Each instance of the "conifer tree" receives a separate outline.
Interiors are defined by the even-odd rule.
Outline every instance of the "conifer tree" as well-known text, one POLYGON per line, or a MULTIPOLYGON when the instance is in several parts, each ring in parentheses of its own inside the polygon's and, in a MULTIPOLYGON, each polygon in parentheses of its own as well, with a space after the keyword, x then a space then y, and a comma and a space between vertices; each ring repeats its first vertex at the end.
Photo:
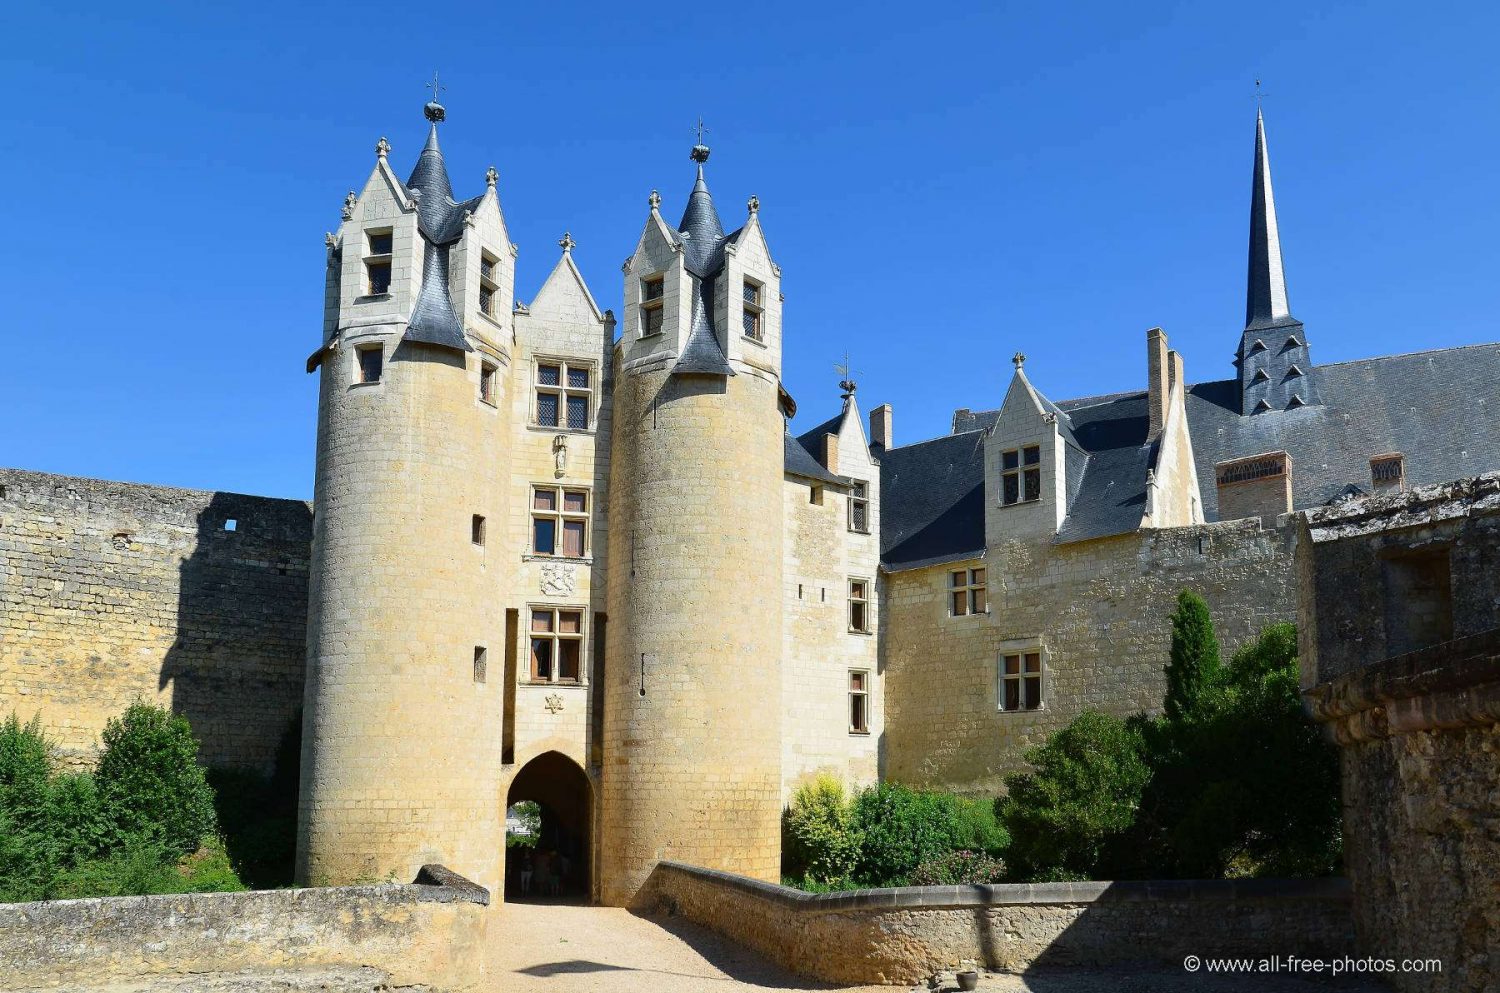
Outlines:
POLYGON ((1201 596, 1189 590, 1183 590, 1179 595, 1176 609, 1172 617, 1172 628, 1170 658, 1166 669, 1167 689, 1164 706, 1167 720, 1175 725, 1196 714, 1205 691, 1212 683, 1220 668, 1220 652, 1207 604, 1201 596))

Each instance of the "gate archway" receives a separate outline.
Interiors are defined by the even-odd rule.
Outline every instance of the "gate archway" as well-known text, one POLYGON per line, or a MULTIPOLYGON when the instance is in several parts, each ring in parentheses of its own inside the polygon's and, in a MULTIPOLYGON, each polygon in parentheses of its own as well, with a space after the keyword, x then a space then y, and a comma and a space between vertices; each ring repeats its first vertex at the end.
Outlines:
POLYGON ((590 896, 591 864, 592 787, 586 773, 574 760, 557 751, 546 751, 527 762, 514 776, 506 796, 506 812, 525 800, 538 804, 541 816, 534 846, 506 847, 505 900, 588 900, 590 896), (529 886, 523 875, 530 870, 529 886))

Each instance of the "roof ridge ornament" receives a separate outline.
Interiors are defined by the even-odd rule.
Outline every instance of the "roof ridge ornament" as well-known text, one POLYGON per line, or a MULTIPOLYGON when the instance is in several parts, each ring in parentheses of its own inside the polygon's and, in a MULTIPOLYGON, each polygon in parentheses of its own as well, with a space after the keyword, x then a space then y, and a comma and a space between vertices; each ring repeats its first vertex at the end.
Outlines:
POLYGON ((485 178, 487 187, 492 189, 496 186, 498 179, 498 173, 495 166, 491 165, 486 169, 485 178))
POLYGON ((703 137, 707 130, 700 115, 696 127, 696 141, 690 152, 690 158, 700 166, 707 161, 710 155, 710 148, 703 142, 703 137))
POLYGON ((433 124, 444 122, 446 115, 445 107, 440 103, 440 92, 447 88, 440 85, 438 74, 435 70, 433 80, 424 87, 432 89, 432 98, 424 107, 424 117, 433 124))
POLYGON ((352 190, 347 194, 342 207, 342 216, 344 220, 351 220, 353 216, 354 207, 358 200, 358 195, 352 190))
POLYGON ((1027 357, 1023 352, 1017 351, 1012 358, 1012 362, 1015 369, 1018 373, 1022 370, 1027 357))
POLYGON ((760 208, 760 202, 757 195, 752 194, 747 201, 747 207, 748 213, 752 215, 757 214, 760 208))
POLYGON ((849 356, 846 349, 843 362, 835 365, 835 370, 839 372, 841 376, 839 386, 841 390, 841 399, 847 402, 855 395, 858 386, 852 378, 852 372, 849 361, 849 356))
POLYGON ((569 232, 565 231, 563 237, 559 240, 558 245, 562 248, 564 255, 570 254, 572 249, 576 247, 576 243, 569 232))
POLYGON ((392 147, 388 140, 385 136, 381 136, 378 141, 375 147, 377 158, 382 161, 387 159, 392 147))
POLYGON ((662 200, 658 190, 652 189, 648 197, 648 202, 650 209, 654 211, 658 210, 661 204, 662 200))

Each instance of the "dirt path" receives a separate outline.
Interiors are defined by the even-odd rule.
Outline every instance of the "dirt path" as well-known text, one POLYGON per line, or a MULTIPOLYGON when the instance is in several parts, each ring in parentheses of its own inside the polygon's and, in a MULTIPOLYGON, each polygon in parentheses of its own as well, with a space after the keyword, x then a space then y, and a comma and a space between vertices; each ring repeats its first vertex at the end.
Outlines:
MULTIPOLYGON (((491 922, 491 988, 506 993, 708 993, 750 990, 809 991, 843 990, 847 993, 896 993, 908 987, 830 987, 788 974, 749 950, 680 920, 637 917, 621 909, 543 904, 505 904, 495 909, 498 918, 491 922)), ((1331 989, 1348 993, 1384 990, 1378 986, 1336 986, 1279 977, 1268 982, 1263 976, 1234 980, 1182 973, 1125 975, 1100 972, 1069 972, 1018 976, 985 976, 979 986, 981 993, 1327 993, 1331 989)))

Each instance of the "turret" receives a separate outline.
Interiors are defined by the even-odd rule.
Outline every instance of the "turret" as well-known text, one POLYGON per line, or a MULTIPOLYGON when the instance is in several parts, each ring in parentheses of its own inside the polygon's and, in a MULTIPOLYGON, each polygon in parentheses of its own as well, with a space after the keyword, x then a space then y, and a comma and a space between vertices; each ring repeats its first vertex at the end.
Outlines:
POLYGON ((422 863, 439 862, 489 887, 498 884, 503 846, 502 811, 493 789, 500 772, 502 693, 488 661, 503 654, 502 571, 486 553, 484 520, 503 520, 509 479, 507 403, 513 256, 490 170, 483 194, 455 203, 437 135, 444 108, 428 103, 429 136, 405 184, 391 172, 389 142, 380 139, 375 167, 361 191, 346 198, 341 228, 328 238, 329 272, 324 340, 307 365, 321 374, 297 867, 299 881, 319 885, 387 878, 409 881, 422 863))
POLYGON ((710 150, 700 143, 691 150, 698 176, 677 229, 664 222, 657 193, 635 251, 625 265, 625 322, 616 352, 609 520, 614 524, 608 568, 608 628, 602 785, 602 899, 608 904, 627 905, 659 860, 677 860, 775 881, 780 867, 781 629, 783 422, 780 405, 780 276, 760 231, 758 199, 750 198, 746 224, 726 236, 703 173, 710 150))

